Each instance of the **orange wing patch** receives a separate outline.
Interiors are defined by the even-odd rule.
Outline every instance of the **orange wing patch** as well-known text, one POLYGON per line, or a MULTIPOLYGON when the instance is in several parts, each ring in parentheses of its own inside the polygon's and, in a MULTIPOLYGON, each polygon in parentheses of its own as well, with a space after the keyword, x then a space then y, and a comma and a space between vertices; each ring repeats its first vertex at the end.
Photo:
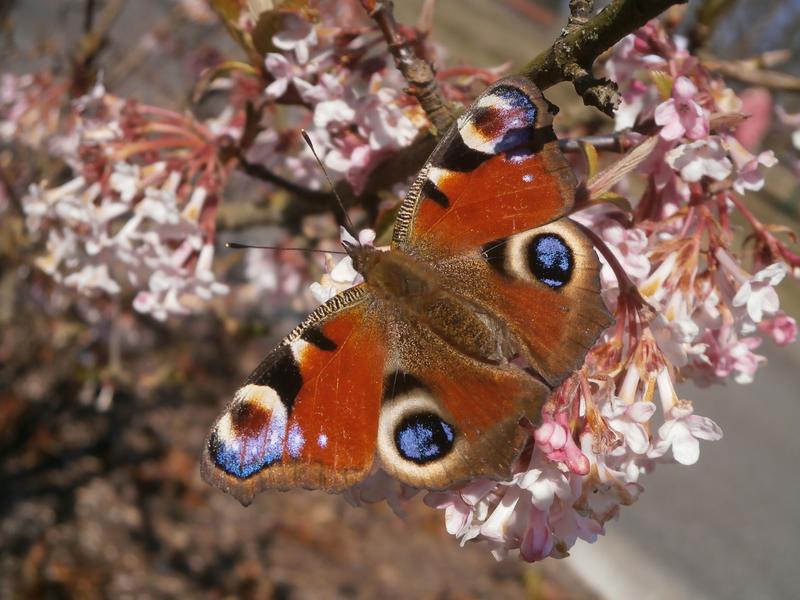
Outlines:
POLYGON ((213 427, 206 442, 201 469, 204 479, 237 497, 243 504, 249 504, 256 493, 265 488, 287 489, 293 487, 339 491, 367 476, 374 459, 386 350, 385 320, 376 311, 362 286, 341 294, 319 309, 262 362, 239 391, 213 427))
POLYGON ((442 139, 410 191, 398 215, 394 235, 394 244, 400 249, 412 253, 415 248, 424 249, 430 256, 450 256, 552 221, 564 215, 574 203, 575 178, 558 146, 558 142, 552 128, 552 108, 533 84, 523 78, 509 78, 490 86, 442 139))
POLYGON ((387 342, 378 329, 365 323, 364 310, 359 313, 333 320, 320 328, 323 335, 338 346, 332 351, 301 340, 294 343, 304 382, 289 420, 289 430, 296 429, 302 436, 305 445, 294 450, 300 463, 315 465, 314 474, 304 474, 306 479, 320 478, 319 482, 307 481, 303 485, 329 489, 347 487, 367 474, 373 462, 378 422, 378 416, 383 384, 383 373, 387 342))
POLYGON ((511 465, 525 444, 527 433, 518 423, 524 416, 535 422, 549 393, 549 388, 525 372, 509 365, 493 365, 466 357, 426 328, 410 323, 393 323, 392 335, 402 339, 409 349, 396 359, 396 371, 389 375, 380 418, 378 448, 383 468, 391 475, 408 484, 429 489, 440 489, 475 477, 504 478, 509 477, 511 465))
POLYGON ((470 172, 464 173, 431 167, 427 174, 432 186, 423 186, 421 200, 413 227, 412 243, 432 247, 449 254, 457 254, 490 241, 552 221, 563 214, 565 205, 563 196, 565 172, 553 172, 547 157, 540 153, 509 159, 502 155, 491 158, 470 172), (448 199, 448 206, 444 207, 427 195, 434 189, 448 199))
POLYGON ((480 253, 470 252, 438 266, 450 288, 484 308, 488 312, 499 316, 520 343, 519 351, 550 386, 554 387, 571 372, 580 367, 587 351, 612 320, 600 296, 599 262, 591 243, 571 220, 563 218, 548 224, 484 245, 480 253))

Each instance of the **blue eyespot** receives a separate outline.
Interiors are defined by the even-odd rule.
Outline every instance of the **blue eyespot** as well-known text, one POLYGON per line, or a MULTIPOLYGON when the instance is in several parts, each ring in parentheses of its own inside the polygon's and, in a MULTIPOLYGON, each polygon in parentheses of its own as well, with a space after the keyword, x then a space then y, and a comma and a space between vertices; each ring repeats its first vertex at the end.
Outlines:
POLYGON ((433 413, 424 412, 411 415, 402 420, 395 430, 395 443, 401 457, 418 464, 424 464, 443 457, 450 452, 454 443, 454 430, 452 426, 433 413))
MULTIPOLYGON (((240 430, 222 433, 218 428, 209 438, 209 452, 216 465, 227 473, 240 479, 245 479, 281 460, 286 439, 286 417, 278 412, 269 417, 266 425, 255 431, 240 430)), ((294 438, 290 438, 290 454, 294 448, 298 455, 304 442, 301 434, 298 440, 295 432, 294 438)))
POLYGON ((574 263, 572 251, 560 236, 550 233, 537 235, 528 247, 528 259, 529 267, 534 276, 545 284, 552 288, 558 288, 566 284, 570 279, 573 271, 574 263))
POLYGON ((240 479, 245 479, 280 460, 282 452, 281 444, 274 441, 267 442, 263 440, 248 440, 249 444, 240 440, 233 442, 221 440, 215 434, 210 438, 209 448, 211 456, 218 467, 229 474, 240 479))

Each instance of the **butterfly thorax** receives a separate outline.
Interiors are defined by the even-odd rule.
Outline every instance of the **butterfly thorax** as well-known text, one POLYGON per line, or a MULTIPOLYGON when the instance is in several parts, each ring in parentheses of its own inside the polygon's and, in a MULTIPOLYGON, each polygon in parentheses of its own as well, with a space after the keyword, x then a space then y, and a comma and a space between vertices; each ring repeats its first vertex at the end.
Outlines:
POLYGON ((488 314, 473 303, 447 289, 439 274, 421 261, 408 254, 394 249, 384 252, 371 247, 359 247, 351 250, 354 266, 362 275, 375 296, 416 323, 428 328, 449 344, 468 356, 495 364, 505 362, 514 354, 508 331, 499 320, 488 314))

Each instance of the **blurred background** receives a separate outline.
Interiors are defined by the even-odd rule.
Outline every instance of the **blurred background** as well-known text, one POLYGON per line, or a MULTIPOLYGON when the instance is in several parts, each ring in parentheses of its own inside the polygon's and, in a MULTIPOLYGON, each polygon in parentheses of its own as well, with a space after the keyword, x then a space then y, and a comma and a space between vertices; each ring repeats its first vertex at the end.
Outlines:
MULTIPOLYGON (((68 292, 55 291, 44 275, 30 268, 8 218, 0 231, 0 598, 204 597, 284 598, 743 598, 791 598, 800 595, 797 459, 800 455, 798 378, 800 354, 796 348, 763 351, 770 361, 752 385, 680 390, 723 428, 725 439, 704 446, 700 462, 691 468, 661 467, 643 482, 645 491, 638 503, 625 509, 595 546, 579 543, 569 559, 530 565, 515 561, 496 562, 483 545, 461 547, 443 528, 443 515, 412 499, 401 519, 384 504, 354 508, 338 497, 316 492, 264 493, 248 508, 200 481, 197 462, 205 432, 234 388, 300 317, 290 297, 271 298, 268 310, 232 314, 218 308, 163 325, 132 311, 113 314, 113 327, 106 308, 78 309, 68 292), (113 363, 113 390, 104 387, 113 363)), ((109 92, 177 109, 189 107, 191 86, 204 65, 216 55, 235 55, 239 50, 216 20, 190 19, 178 0, 126 0, 113 15, 98 62, 109 92)), ((445 64, 520 65, 550 44, 566 20, 566 2, 523 0, 438 0, 432 36, 446 48, 445 64)), ((0 0, 0 72, 22 73, 45 68, 66 71, 83 38, 88 3, 101 15, 111 0, 0 0)), ((779 49, 791 51, 779 69, 800 76, 800 0, 749 2, 716 2, 723 8, 708 35, 708 52, 727 61, 779 49)), ((762 145, 775 149, 782 163, 767 172, 766 188, 750 205, 763 220, 799 228, 797 158, 787 128, 770 116, 762 145)), ((566 122, 603 118, 584 106, 569 85, 561 84, 548 92, 566 122)), ((32 181, 45 168, 19 147, 0 145, 0 167, 25 170, 32 181)), ((766 94, 770 104, 800 112, 800 86, 766 94)), ((238 202, 258 202, 264 191, 239 178, 226 193, 238 202)), ((781 303, 788 314, 800 317, 798 286, 784 282, 781 303)), ((422 1, 396 2, 397 19, 410 25, 417 21, 422 1)), ((246 231, 249 241, 270 240, 275 230, 268 227, 246 231)), ((220 238, 241 241, 246 234, 228 230, 220 238)), ((216 257, 220 262, 239 260, 224 249, 216 257)), ((737 91, 753 86, 730 79, 737 91)), ((703 9, 702 2, 691 2, 690 11, 703 9)))

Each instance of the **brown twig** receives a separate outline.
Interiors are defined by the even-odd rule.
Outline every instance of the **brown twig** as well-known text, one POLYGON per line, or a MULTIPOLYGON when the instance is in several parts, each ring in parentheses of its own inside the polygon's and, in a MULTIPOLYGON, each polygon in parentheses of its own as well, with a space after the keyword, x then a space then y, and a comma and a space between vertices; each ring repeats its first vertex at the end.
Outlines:
POLYGON ((570 32, 585 25, 589 19, 594 9, 594 0, 570 0, 570 16, 568 20, 567 29, 570 32))
POLYGON ((728 61, 709 56, 702 58, 702 65, 711 70, 716 71, 724 76, 747 84, 761 86, 776 90, 796 92, 800 91, 800 77, 783 72, 770 69, 771 65, 781 61, 786 55, 786 51, 771 51, 755 58, 740 60, 728 61))
POLYGON ((410 41, 400 33, 393 11, 393 6, 391 0, 361 0, 361 4, 381 30, 396 65, 408 83, 408 93, 416 97, 435 129, 438 136, 445 132, 455 120, 455 115, 443 97, 437 84, 433 67, 430 63, 417 56, 410 41))
POLYGON ((92 2, 87 3, 85 17, 84 26, 91 25, 91 29, 82 36, 77 50, 72 58, 72 65, 73 95, 81 95, 94 83, 95 75, 92 66, 97 56, 105 46, 108 40, 107 34, 124 7, 124 0, 111 0, 100 12, 96 21, 94 15, 94 6, 92 2))
MULTIPOLYGON (((542 52, 520 70, 519 74, 528 77, 543 90, 561 81, 571 81, 586 104, 596 107, 610 116, 619 102, 616 85, 608 80, 595 78, 590 72, 596 58, 621 39, 673 5, 684 3, 688 0, 614 0, 599 13, 581 25, 576 21, 566 28, 559 39, 548 49, 542 52)), ((585 15, 585 2, 572 2, 581 17, 585 15)))
POLYGON ((330 192, 309 189, 299 185, 281 176, 274 173, 261 164, 249 162, 242 154, 237 155, 240 170, 251 177, 270 183, 295 195, 314 201, 322 201, 329 202, 335 199, 334 195, 330 192))
POLYGON ((83 28, 84 34, 90 33, 93 28, 95 10, 96 6, 96 0, 86 0, 85 8, 84 13, 84 19, 83 28))

